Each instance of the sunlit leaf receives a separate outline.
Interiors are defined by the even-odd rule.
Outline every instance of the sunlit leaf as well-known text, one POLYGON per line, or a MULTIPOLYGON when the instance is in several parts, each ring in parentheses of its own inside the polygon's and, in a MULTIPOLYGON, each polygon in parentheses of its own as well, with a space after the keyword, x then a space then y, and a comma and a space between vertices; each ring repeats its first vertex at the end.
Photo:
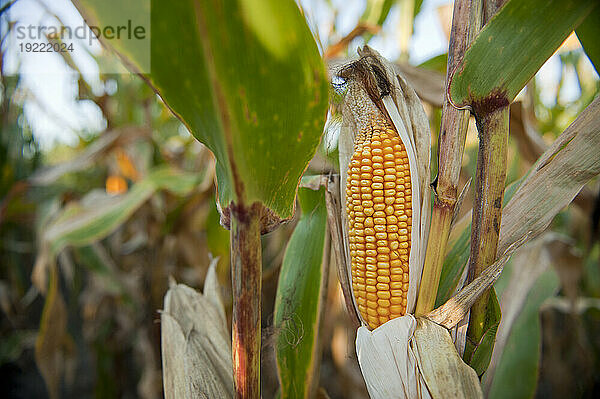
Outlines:
POLYGON ((417 66, 421 68, 433 70, 445 75, 447 66, 447 52, 433 57, 425 61, 417 66))
POLYGON ((460 105, 472 105, 476 111, 486 112, 501 106, 507 106, 567 37, 585 18, 598 2, 583 0, 509 0, 497 14, 489 21, 476 38, 466 53, 463 60, 453 75, 449 92, 454 103, 460 105))
MULTIPOLYGON (((314 40, 295 2, 290 0, 186 1, 169 2, 151 0, 151 50, 152 72, 143 76, 196 137, 210 148, 217 160, 218 200, 224 209, 234 200, 248 204, 261 201, 271 212, 263 222, 263 231, 270 230, 292 216, 299 179, 316 150, 324 125, 328 94, 325 70, 314 40)), ((116 13, 122 13, 121 6, 106 7, 103 0, 80 0, 75 3, 91 23, 101 24, 111 21, 116 13)), ((135 72, 136 53, 111 40, 110 44, 127 62, 135 72)), ((131 3, 142 7, 147 1, 137 0, 131 3)))
POLYGON ((380 26, 384 23, 395 0, 368 0, 366 6, 365 10, 361 18, 361 20, 367 23, 380 26))
POLYGON ((282 398, 307 398, 313 396, 318 382, 318 375, 315 375, 318 368, 320 353, 318 343, 320 320, 325 291, 327 258, 324 254, 327 232, 327 218, 324 194, 325 189, 321 187, 317 191, 307 188, 301 188, 299 192, 299 200, 302 211, 302 215, 287 246, 279 278, 274 315, 274 323, 277 333, 276 351, 282 398))

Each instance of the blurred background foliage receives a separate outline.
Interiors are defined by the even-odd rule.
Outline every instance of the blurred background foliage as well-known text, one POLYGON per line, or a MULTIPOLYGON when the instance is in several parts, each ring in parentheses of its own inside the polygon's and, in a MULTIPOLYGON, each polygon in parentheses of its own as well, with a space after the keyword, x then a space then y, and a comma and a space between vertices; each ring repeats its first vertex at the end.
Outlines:
MULTIPOLYGON (((4 55, 11 50, 2 39, 0 91, 0 396, 7 398, 48 397, 45 381, 58 389, 59 397, 150 398, 162 397, 159 313, 170 276, 192 287, 201 287, 211 256, 220 257, 218 270, 227 309, 232 305, 229 287, 229 233, 221 227, 215 203, 214 158, 207 148, 197 142, 139 77, 132 75, 99 75, 92 80, 66 55, 63 62, 77 88, 76 102, 92 102, 101 114, 103 129, 80 129, 75 144, 43 141, 43 129, 33 130, 26 107, 39 100, 17 70, 7 74, 4 55)), ((586 186, 577 197, 554 221, 551 229, 558 238, 550 244, 551 264, 532 285, 518 311, 513 340, 528 343, 528 331, 522 331, 532 319, 540 322, 542 340, 539 366, 534 352, 534 373, 521 397, 595 397, 600 391, 600 189, 597 179, 586 186)), ((348 10, 337 0, 300 1, 300 5, 327 62, 354 56, 357 46, 368 43, 395 60, 423 99, 437 144, 446 58, 442 53, 416 65, 410 56, 415 20, 427 4, 447 37, 452 7, 443 1, 387 0, 359 1, 348 10)), ((557 74, 541 73, 530 82, 511 107, 511 129, 507 184, 519 180, 544 150, 598 94, 600 86, 597 74, 573 34, 550 61, 557 74)), ((367 395, 354 352, 354 331, 345 310, 334 266, 331 262, 320 334, 322 350, 318 397, 366 399, 367 395)), ((278 278, 287 243, 299 218, 297 214, 290 223, 263 237, 263 396, 272 398, 278 388, 274 347, 279 331, 272 326, 278 278)), ((323 173, 337 170, 336 136, 340 120, 332 107, 324 138, 307 174, 323 173)), ((474 176, 477 156, 477 132, 471 122, 464 156, 461 185, 474 176)), ((514 259, 497 284, 498 296, 510 286, 511 272, 519 267, 514 259)), ((115 62, 111 53, 94 54, 97 63, 115 62)), ((473 191, 468 192, 460 216, 470 211, 473 191)), ((492 396, 504 397, 511 391, 492 387, 492 396)), ((10 25, 2 27, 5 39, 10 25)), ((524 378, 516 371, 511 378, 524 378)))

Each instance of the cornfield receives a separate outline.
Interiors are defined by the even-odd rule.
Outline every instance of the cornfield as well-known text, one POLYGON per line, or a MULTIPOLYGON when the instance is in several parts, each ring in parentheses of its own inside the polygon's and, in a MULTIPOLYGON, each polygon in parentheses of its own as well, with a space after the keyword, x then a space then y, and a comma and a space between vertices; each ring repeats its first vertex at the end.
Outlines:
POLYGON ((304 1, 210 0, 166 2, 155 0, 63 0, 57 2, 20 0, 1 2, 0 91, 0 395, 4 398, 198 398, 447 398, 451 397, 530 398, 596 397, 600 387, 600 80, 600 6, 590 0, 428 0, 304 1), (71 36, 71 18, 81 18, 98 43, 84 51, 71 36), (434 28, 442 32, 442 54, 422 56, 422 39, 432 40, 434 28), (47 139, 52 130, 64 139, 47 139))

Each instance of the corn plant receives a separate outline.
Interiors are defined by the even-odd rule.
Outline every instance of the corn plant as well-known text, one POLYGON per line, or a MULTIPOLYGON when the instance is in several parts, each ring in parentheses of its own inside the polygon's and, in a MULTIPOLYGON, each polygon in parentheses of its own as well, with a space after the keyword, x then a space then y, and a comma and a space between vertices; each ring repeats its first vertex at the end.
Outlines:
MULTIPOLYGON (((600 63, 596 34, 599 9, 595 2, 558 0, 455 1, 443 91, 431 97, 423 86, 411 87, 410 68, 390 62, 366 45, 354 59, 333 60, 358 35, 369 41, 386 19, 393 1, 371 2, 360 27, 322 55, 300 10, 293 1, 182 1, 171 3, 152 0, 151 74, 138 73, 196 139, 206 145, 215 157, 215 203, 220 224, 229 229, 232 308, 231 332, 226 324, 227 316, 216 275, 216 259, 211 263, 202 294, 172 281, 161 316, 164 396, 169 397, 261 397, 261 300, 263 266, 261 236, 273 232, 301 212, 283 253, 274 303, 273 329, 278 395, 283 398, 314 397, 320 393, 321 338, 328 293, 330 265, 335 263, 352 334, 356 334, 356 355, 369 395, 374 398, 403 397, 477 397, 507 394, 497 385, 508 380, 511 359, 501 357, 511 332, 500 325, 501 312, 515 320, 518 300, 508 307, 493 287, 511 256, 524 245, 548 263, 548 246, 561 240, 542 235, 555 217, 600 171, 600 100, 596 97, 550 147, 539 150, 529 171, 507 188, 509 121, 515 97, 574 29, 595 67, 600 63), (462 199, 459 181, 469 118, 476 119, 478 143, 472 216, 458 219, 462 199), (336 169, 324 174, 305 174, 323 135, 328 103, 331 113, 342 117, 336 169), (436 154, 431 157, 432 132, 420 99, 434 97, 442 108, 436 154)), ((47 297, 37 345, 40 368, 47 382, 56 380, 56 358, 48 355, 53 339, 68 340, 48 333, 59 323, 64 334, 66 322, 55 259, 67 247, 83 248, 110 234, 157 192, 163 190, 188 197, 197 186, 213 187, 199 176, 163 166, 155 169, 123 195, 104 202, 68 208, 45 226, 33 281, 47 297)), ((118 11, 97 0, 76 0, 75 5, 89 23, 100 25, 118 11)), ((547 263, 524 288, 514 283, 524 296, 535 286, 544 294, 526 313, 534 319, 542 300, 556 292, 556 280, 542 280, 547 263)), ((136 74, 139 54, 113 41, 110 48, 136 74)), ((537 260, 518 252, 523 260, 512 262, 513 273, 528 271, 537 260)), ((411 21, 419 1, 402 1, 403 9, 411 21)), ((42 186, 53 174, 40 173, 30 181, 42 186)), ((531 397, 535 388, 535 377, 519 392, 531 397)), ((116 140, 129 132, 119 132, 105 140, 116 140)), ((59 388, 48 384, 55 397, 59 388)))
MULTIPOLYGON (((373 331, 414 309, 418 317, 432 312, 456 199, 457 175, 469 111, 476 118, 480 137, 467 283, 467 304, 472 305, 465 358, 473 361, 490 352, 493 341, 493 325, 498 321, 496 297, 487 291, 496 276, 481 278, 499 255, 501 259, 517 248, 524 238, 530 239, 540 231, 530 225, 500 242, 501 227, 512 219, 502 218, 508 132, 508 106, 524 85, 565 38, 595 7, 589 2, 544 2, 523 4, 512 0, 501 8, 502 2, 456 2, 447 72, 447 96, 442 119, 438 180, 435 189, 431 226, 427 235, 429 147, 423 116, 413 117, 415 106, 408 105, 409 114, 403 117, 403 98, 385 102, 397 84, 389 67, 351 63, 339 75, 348 81, 361 81, 346 92, 347 106, 356 120, 350 161, 340 163, 343 182, 348 181, 341 199, 347 210, 342 222, 341 246, 349 253, 352 298, 361 320, 373 331), (359 243, 369 242, 387 241, 380 249, 359 248, 359 243), (535 21, 541 9, 548 10, 546 27, 535 21), (386 163, 394 164, 393 180, 387 179, 386 163), (511 32, 517 20, 521 22, 517 33, 511 32), (378 272, 369 272, 372 258, 378 272), (384 191, 394 191, 389 198, 384 191)), ((216 156, 221 222, 231 229, 233 308, 232 353, 236 396, 255 397, 259 396, 260 310, 260 236, 292 216, 299 179, 315 150, 323 124, 326 95, 323 68, 307 28, 293 5, 268 5, 259 16, 252 1, 224 5, 226 11, 219 15, 216 3, 179 4, 164 14, 180 21, 176 28, 163 19, 155 20, 160 36, 174 37, 185 32, 197 32, 197 41, 185 46, 186 58, 181 64, 158 63, 147 80, 200 140, 207 144, 216 156), (282 108, 281 74, 261 72, 282 68, 295 78, 286 82, 285 96, 294 98, 294 106, 282 108), (293 27, 294 37, 265 21, 271 16, 293 27), (245 74, 236 73, 228 65, 240 63, 249 68, 245 74), (238 39, 217 49, 215 43, 224 36, 238 39), (287 146, 297 163, 286 154, 271 149, 287 146), (201 69, 192 76, 184 70, 193 64, 201 69), (254 88, 261 86, 263 95, 259 98, 254 88), (185 91, 185 82, 196 91, 185 91), (172 72, 180 64, 182 73, 172 72)), ((84 14, 91 9, 100 21, 106 11, 82 0, 80 7, 84 14)), ((159 40, 152 48, 154 60, 168 54, 170 49, 159 40)), ((439 321, 450 314, 450 301, 429 318, 439 321)), ((525 191, 535 174, 531 174, 516 193, 514 202, 529 193, 525 191)), ((515 205, 507 204, 506 213, 524 211, 525 199, 515 205)), ((291 367, 287 356, 278 356, 280 368, 291 367)), ((424 374, 425 384, 432 390, 432 377, 424 374)), ((160 4, 153 4, 153 16, 161 14, 160 4)), ((366 380, 372 395, 382 395, 366 380)), ((485 361, 476 368, 480 375, 486 368, 485 361)), ((451 328, 460 320, 454 319, 444 325, 451 328)), ((574 188, 580 188, 585 181, 577 180, 574 188)), ((280 280, 284 291, 285 273, 280 280)), ((372 372, 363 368, 365 376, 372 372)))

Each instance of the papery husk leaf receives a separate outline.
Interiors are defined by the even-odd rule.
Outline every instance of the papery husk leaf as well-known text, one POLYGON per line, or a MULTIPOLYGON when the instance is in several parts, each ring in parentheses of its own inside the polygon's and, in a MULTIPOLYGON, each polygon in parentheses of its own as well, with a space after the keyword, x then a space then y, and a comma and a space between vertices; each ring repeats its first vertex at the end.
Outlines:
POLYGON ((410 314, 389 321, 372 331, 364 326, 358 328, 356 342, 356 350, 360 367, 371 399, 400 398, 430 398, 428 391, 423 389, 425 381, 421 376, 417 367, 417 358, 414 350, 409 344, 417 326, 417 320, 410 314))
POLYGON ((227 328, 224 307, 220 297, 216 271, 216 266, 218 259, 214 259, 211 263, 205 282, 204 295, 182 284, 173 284, 165 296, 164 309, 161 315, 162 329, 161 333, 163 368, 163 382, 166 398, 187 398, 196 397, 219 398, 232 398, 234 394, 230 335, 227 328))
POLYGON ((419 369, 426 383, 427 388, 433 398, 483 398, 481 387, 476 372, 464 362, 458 354, 448 331, 443 327, 425 318, 419 318, 417 327, 410 345, 417 355, 419 369))
POLYGON ((176 398, 189 397, 190 393, 190 388, 186 383, 186 378, 184 357, 186 346, 186 339, 177 320, 167 313, 162 313, 161 318, 162 354, 163 376, 163 385, 165 394, 165 398, 176 398))
POLYGON ((464 362, 457 352, 448 330, 425 318, 416 319, 411 314, 391 320, 370 332, 365 326, 358 328, 356 344, 357 356, 371 399, 404 398, 412 399, 417 398, 482 398, 482 392, 476 372, 464 362))

